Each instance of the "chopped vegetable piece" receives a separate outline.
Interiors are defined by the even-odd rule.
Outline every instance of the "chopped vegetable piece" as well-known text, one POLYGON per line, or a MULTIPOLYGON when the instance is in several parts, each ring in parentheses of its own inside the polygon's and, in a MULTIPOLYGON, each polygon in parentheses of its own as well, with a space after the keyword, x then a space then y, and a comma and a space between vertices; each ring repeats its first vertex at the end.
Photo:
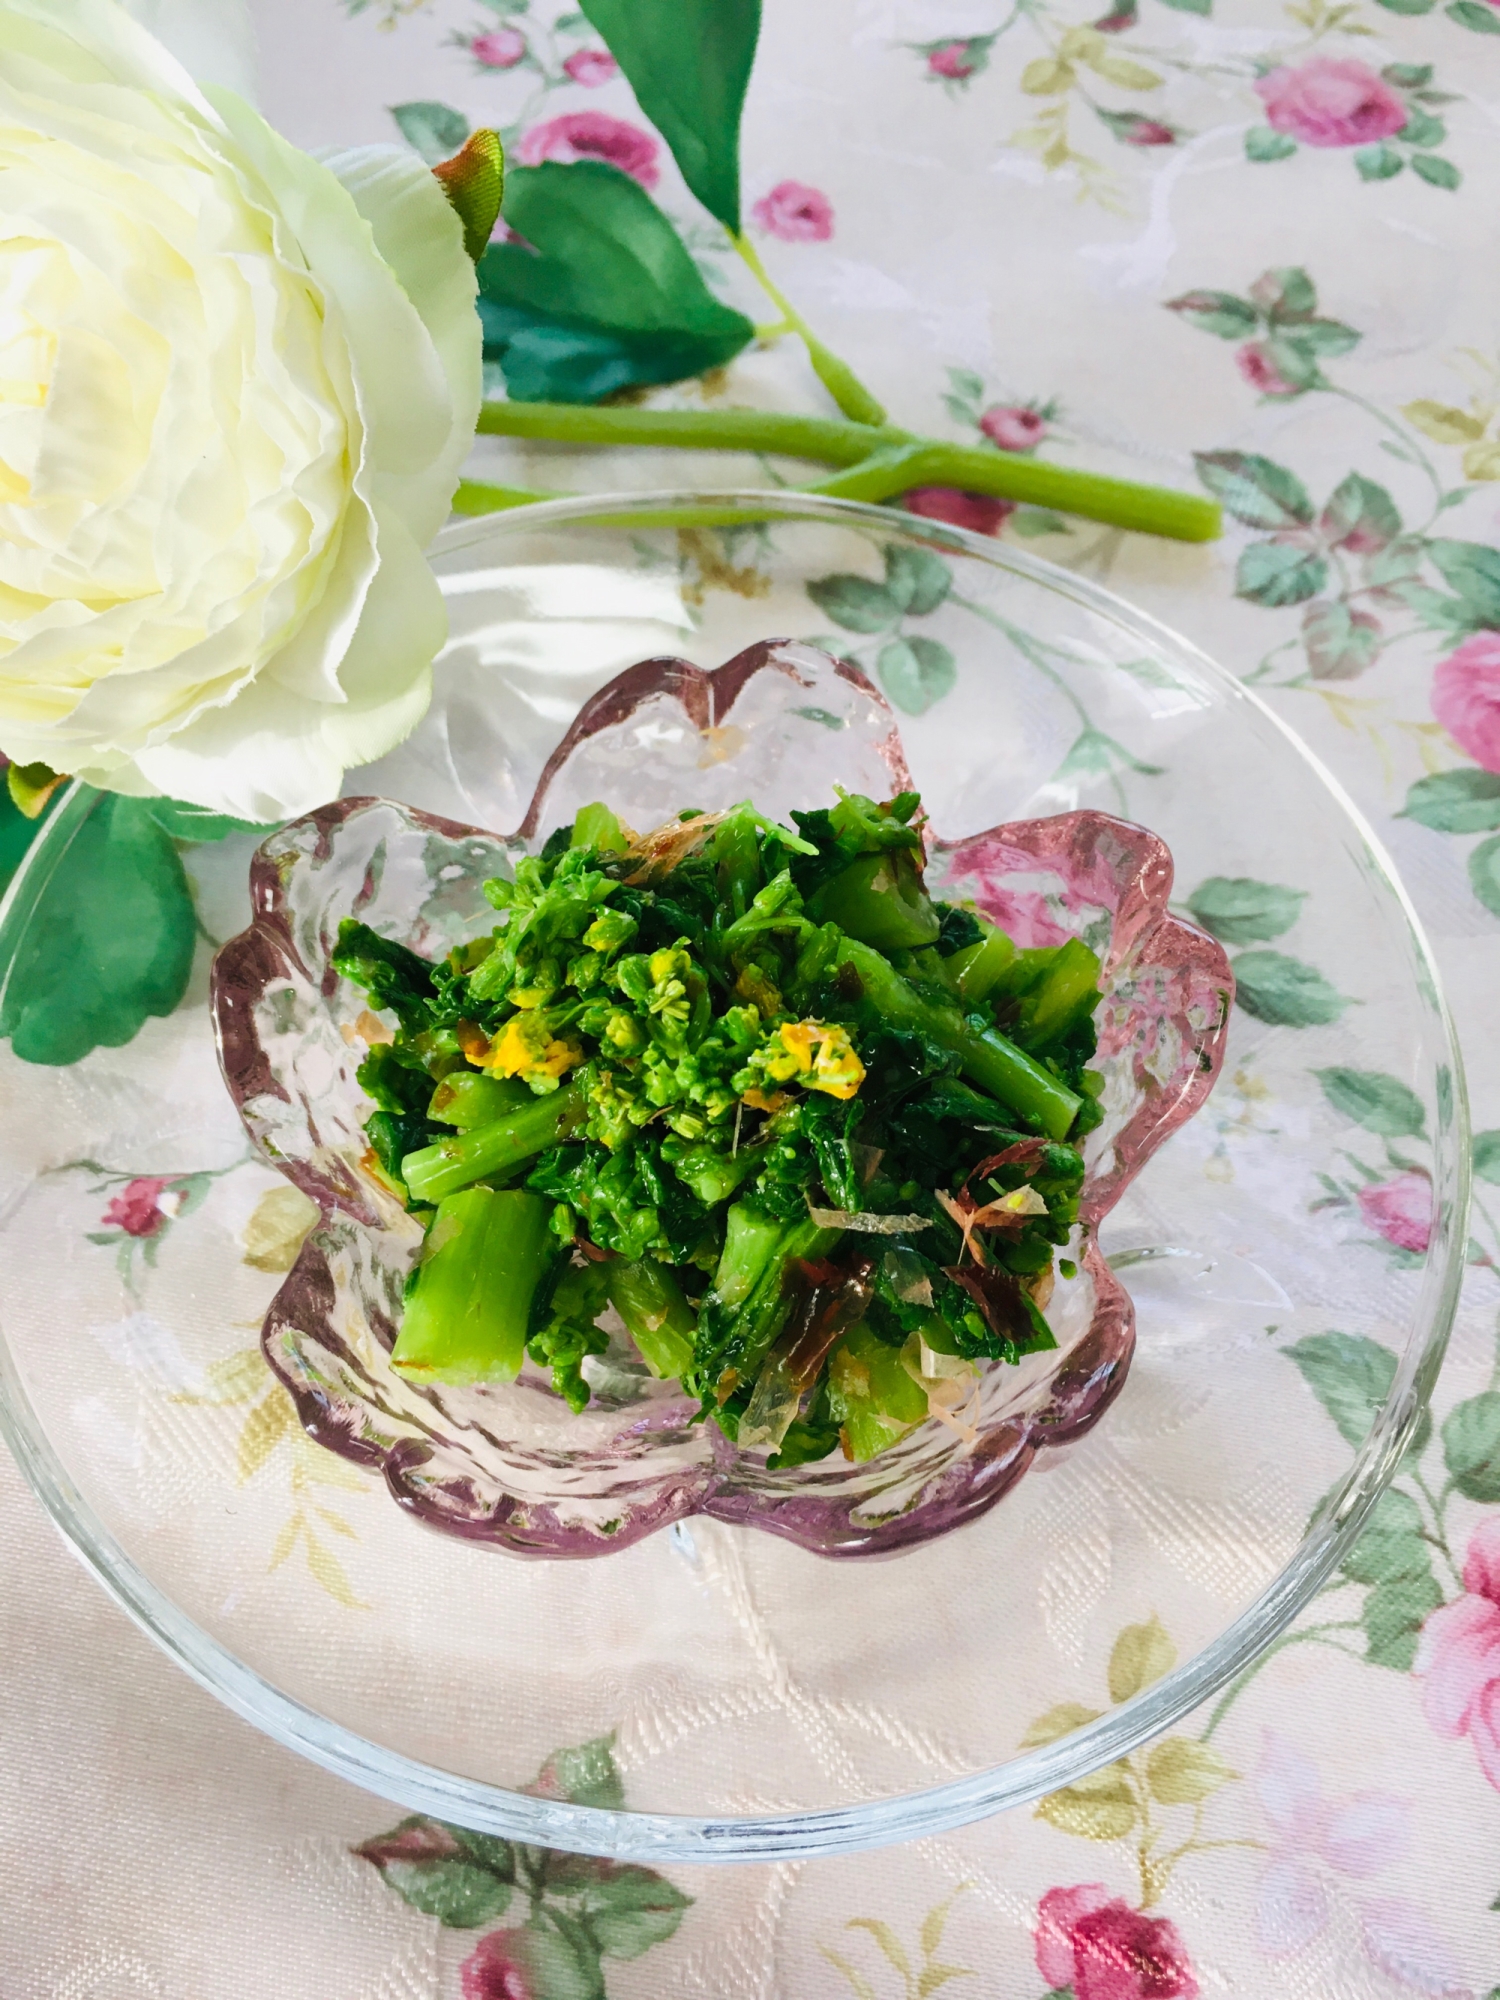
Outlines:
POLYGON ((528 1359, 574 1411, 589 1401, 588 1361, 609 1345, 599 1318, 611 1306, 653 1376, 681 1384, 726 1436, 786 1467, 838 1450, 862 1463, 931 1415, 972 1444, 978 1370, 1053 1343, 1045 1314, 1058 1251, 1073 1249, 1084 1162, 1075 1142, 1099 1122, 1102 1081, 1091 1070, 1099 962, 1081 941, 1024 951, 986 918, 928 895, 917 795, 881 802, 841 792, 829 808, 794 814, 795 832, 744 804, 637 833, 599 803, 484 888, 496 924, 432 963, 353 919, 341 925, 335 965, 368 996, 359 1079, 371 1098, 365 1169, 410 1203, 435 1206, 394 1357, 416 1379, 509 1381, 528 1359))

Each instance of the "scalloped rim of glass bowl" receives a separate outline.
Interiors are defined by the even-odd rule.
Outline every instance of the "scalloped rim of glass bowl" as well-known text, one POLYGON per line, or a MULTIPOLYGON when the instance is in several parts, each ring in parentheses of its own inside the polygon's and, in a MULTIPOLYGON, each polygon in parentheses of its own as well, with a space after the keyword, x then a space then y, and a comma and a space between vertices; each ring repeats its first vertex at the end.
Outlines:
MULTIPOLYGON (((79 1493, 45 1437, 0 1331, 0 1431, 53 1522, 114 1599, 190 1676, 246 1721, 340 1777, 399 1804, 473 1829, 572 1851, 659 1863, 788 1860, 860 1851, 942 1832, 1035 1800, 1083 1778, 1163 1732, 1244 1670, 1302 1609, 1349 1549, 1397 1465, 1428 1404, 1456 1311, 1463 1276, 1470 1175, 1468 1113, 1461 1056, 1435 960, 1410 898, 1372 829, 1337 780, 1273 710, 1191 643, 1112 593, 1047 562, 974 534, 881 506, 740 489, 673 489, 552 501, 449 526, 431 551, 437 558, 493 537, 573 525, 646 525, 638 517, 706 507, 748 519, 815 521, 892 533, 1009 571, 1107 617, 1190 668, 1268 723, 1342 810, 1363 842, 1371 866, 1404 915, 1446 1049, 1451 1088, 1437 1103, 1433 1144, 1436 1227, 1413 1319, 1426 1333, 1402 1355, 1388 1397, 1341 1486, 1284 1569, 1247 1609, 1201 1652, 1123 1705, 1063 1739, 982 1771, 913 1792, 805 1813, 737 1818, 609 1811, 532 1798, 409 1759, 332 1722, 275 1687, 192 1621, 139 1570, 79 1493)), ((26 855, 0 906, 0 988, 41 890, 89 808, 89 794, 75 785, 26 855)))

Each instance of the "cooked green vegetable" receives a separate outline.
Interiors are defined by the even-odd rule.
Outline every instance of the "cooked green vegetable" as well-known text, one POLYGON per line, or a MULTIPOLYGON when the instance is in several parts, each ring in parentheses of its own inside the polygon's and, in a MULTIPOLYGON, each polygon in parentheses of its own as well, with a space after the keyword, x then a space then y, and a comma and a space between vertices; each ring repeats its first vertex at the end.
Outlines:
POLYGON ((1099 1121, 1101 1079, 1091 1071, 1099 964, 1082 941, 1025 951, 980 914, 928 896, 915 793, 884 803, 841 793, 836 804, 775 826, 747 804, 713 816, 689 812, 642 838, 597 804, 485 890, 501 921, 436 964, 346 919, 333 963, 397 1024, 361 1064, 372 1164, 430 1224, 392 1361, 414 1377, 459 1382, 513 1379, 528 1355, 575 1410, 589 1400, 585 1362, 609 1345, 599 1320, 609 1307, 653 1375, 679 1380, 726 1435, 786 1466, 829 1454, 867 1460, 931 1414, 963 1432, 979 1365, 1055 1345, 1044 1315, 1056 1251, 1073 1232, 1084 1165, 1077 1144, 1099 1121))

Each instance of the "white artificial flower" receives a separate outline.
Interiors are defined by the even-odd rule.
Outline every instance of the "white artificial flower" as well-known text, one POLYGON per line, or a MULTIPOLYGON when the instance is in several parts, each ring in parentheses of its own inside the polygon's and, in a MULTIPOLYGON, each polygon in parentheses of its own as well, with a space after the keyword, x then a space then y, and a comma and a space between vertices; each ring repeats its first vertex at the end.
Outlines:
POLYGON ((380 756, 414 726, 430 699, 431 662, 446 633, 445 608, 423 551, 445 518, 481 403, 481 337, 461 223, 425 166, 395 148, 368 148, 318 162, 291 146, 231 92, 204 90, 113 0, 0 0, 0 751, 122 792, 171 795, 256 821, 296 814, 336 794, 345 768, 380 756))

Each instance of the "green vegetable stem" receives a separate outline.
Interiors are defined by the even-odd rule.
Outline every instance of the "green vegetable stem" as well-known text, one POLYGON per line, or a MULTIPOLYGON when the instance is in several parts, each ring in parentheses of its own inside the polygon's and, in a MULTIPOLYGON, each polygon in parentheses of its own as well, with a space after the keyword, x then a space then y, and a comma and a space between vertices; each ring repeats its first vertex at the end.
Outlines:
POLYGON ((534 1295, 556 1257, 557 1244, 549 1229, 550 1204, 532 1193, 471 1188, 440 1200, 410 1291, 392 1358, 393 1366, 409 1377, 459 1384, 514 1379, 522 1364, 534 1295))
POLYGON ((480 1180, 503 1178, 583 1124, 587 1109, 581 1089, 573 1084, 549 1096, 538 1097, 499 1118, 404 1156, 401 1175, 413 1197, 422 1202, 436 1202, 480 1180))

